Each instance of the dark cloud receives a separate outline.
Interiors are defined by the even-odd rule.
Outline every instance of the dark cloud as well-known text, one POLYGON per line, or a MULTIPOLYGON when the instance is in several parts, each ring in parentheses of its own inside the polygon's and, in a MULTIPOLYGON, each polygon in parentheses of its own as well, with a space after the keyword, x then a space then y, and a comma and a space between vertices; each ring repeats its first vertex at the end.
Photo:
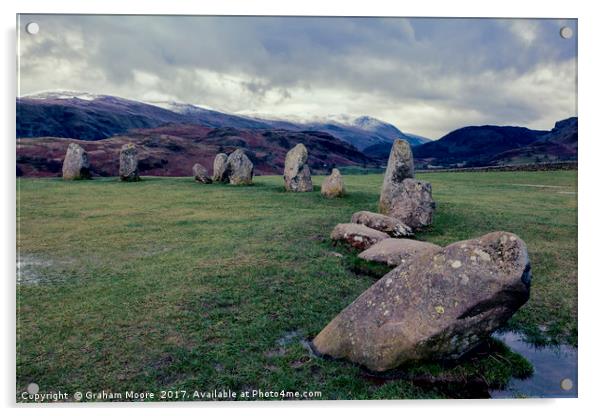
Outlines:
POLYGON ((20 32, 20 94, 52 89, 71 89, 111 94, 144 100, 178 100, 236 112, 284 115, 289 113, 301 119, 340 113, 355 115, 367 114, 392 122, 403 130, 437 138, 454 128, 469 124, 519 124, 537 128, 550 128, 554 120, 576 114, 576 38, 564 41, 559 35, 560 28, 567 24, 577 34, 576 21, 491 19, 359 18, 139 16, 23 15, 20 27, 33 20, 40 24, 40 34, 33 36, 20 32))

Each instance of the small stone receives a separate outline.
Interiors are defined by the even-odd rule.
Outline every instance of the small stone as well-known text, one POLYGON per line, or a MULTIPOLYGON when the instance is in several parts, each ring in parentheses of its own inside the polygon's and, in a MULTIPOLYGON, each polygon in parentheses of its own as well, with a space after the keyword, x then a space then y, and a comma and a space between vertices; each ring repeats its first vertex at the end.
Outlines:
POLYGON ((212 180, 208 173, 207 169, 205 167, 198 163, 196 163, 193 167, 193 176, 196 181, 205 184, 211 184, 212 180))
POLYGON ((362 250, 364 250, 382 240, 390 238, 387 234, 374 230, 363 225, 347 223, 348 224, 338 224, 331 233, 331 239, 335 242, 343 241, 349 244, 353 247, 362 250))
POLYGON ((369 227, 386 233, 394 237, 408 237, 413 235, 412 229, 401 221, 395 218, 380 214, 367 211, 360 211, 352 214, 351 222, 365 225, 369 227))
POLYGON ((331 175, 326 178, 323 183, 321 187, 321 195, 327 198, 331 198, 342 197, 345 193, 345 188, 342 176, 339 170, 335 168, 332 171, 331 175))
POLYGON ((392 266, 397 266, 403 264, 417 256, 426 255, 431 255, 440 251, 441 247, 431 243, 408 239, 389 238, 381 241, 373 245, 358 255, 358 257, 364 260, 382 263, 392 266))
POLYGON ((454 269, 460 268, 462 265, 462 263, 460 261, 456 260, 457 261, 453 261, 451 265, 454 269))

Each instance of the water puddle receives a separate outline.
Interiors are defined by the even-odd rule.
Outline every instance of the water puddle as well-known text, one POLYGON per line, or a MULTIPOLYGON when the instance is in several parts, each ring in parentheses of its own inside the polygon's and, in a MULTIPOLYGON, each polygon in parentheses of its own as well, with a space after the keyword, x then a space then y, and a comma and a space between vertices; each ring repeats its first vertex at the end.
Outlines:
MULTIPOLYGON (((360 376, 363 380, 379 386, 395 380, 404 379, 419 387, 427 389, 435 389, 450 398, 470 399, 499 398, 576 398, 578 389, 577 382, 577 349, 568 345, 537 347, 522 340, 521 334, 510 332, 493 334, 493 338, 500 340, 512 350, 522 356, 530 362, 534 369, 533 375, 526 379, 511 379, 504 390, 498 390, 490 389, 484 378, 478 377, 473 378, 455 377, 452 373, 441 376, 434 376, 426 374, 409 376, 399 369, 383 373, 374 373, 362 367, 360 376)), ((306 340, 303 344, 313 356, 323 357, 314 351, 310 341, 306 340)))
POLYGON ((17 260, 16 267, 17 265, 17 285, 33 285, 41 283, 45 281, 42 271, 46 268, 52 266, 53 262, 49 260, 45 260, 37 257, 22 255, 17 260))
POLYGON ((577 398, 577 363, 578 356, 576 348, 566 345, 542 347, 537 347, 523 341, 521 335, 513 332, 495 333, 494 337, 505 343, 508 347, 528 360, 534 366, 534 374, 525 380, 512 379, 504 390, 491 390, 490 394, 492 398, 522 398, 526 397, 537 398, 577 398))

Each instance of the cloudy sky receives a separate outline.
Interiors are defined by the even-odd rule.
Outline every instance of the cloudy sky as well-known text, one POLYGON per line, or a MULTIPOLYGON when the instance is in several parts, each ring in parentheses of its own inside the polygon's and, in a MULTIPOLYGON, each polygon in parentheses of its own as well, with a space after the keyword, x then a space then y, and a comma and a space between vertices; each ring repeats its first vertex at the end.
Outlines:
POLYGON ((486 124, 517 125, 549 130, 557 120, 576 115, 577 52, 576 20, 370 18, 103 16, 22 15, 20 21, 20 95, 56 89, 92 92, 146 101, 172 100, 200 105, 228 112, 308 119, 337 115, 369 115, 392 123, 404 131, 436 139, 461 126, 486 124), (40 32, 30 36, 22 29, 31 21, 39 22, 40 32), (559 31, 564 25, 573 28, 574 37, 568 40, 561 38, 559 31))

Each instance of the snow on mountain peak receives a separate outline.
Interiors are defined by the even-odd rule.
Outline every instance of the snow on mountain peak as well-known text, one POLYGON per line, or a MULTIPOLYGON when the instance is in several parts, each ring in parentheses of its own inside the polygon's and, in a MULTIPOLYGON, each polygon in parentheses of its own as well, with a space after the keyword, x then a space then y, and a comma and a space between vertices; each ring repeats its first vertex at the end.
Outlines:
POLYGON ((87 92, 64 90, 49 90, 30 94, 23 95, 22 98, 35 99, 80 99, 82 100, 91 101, 104 96, 87 92))

